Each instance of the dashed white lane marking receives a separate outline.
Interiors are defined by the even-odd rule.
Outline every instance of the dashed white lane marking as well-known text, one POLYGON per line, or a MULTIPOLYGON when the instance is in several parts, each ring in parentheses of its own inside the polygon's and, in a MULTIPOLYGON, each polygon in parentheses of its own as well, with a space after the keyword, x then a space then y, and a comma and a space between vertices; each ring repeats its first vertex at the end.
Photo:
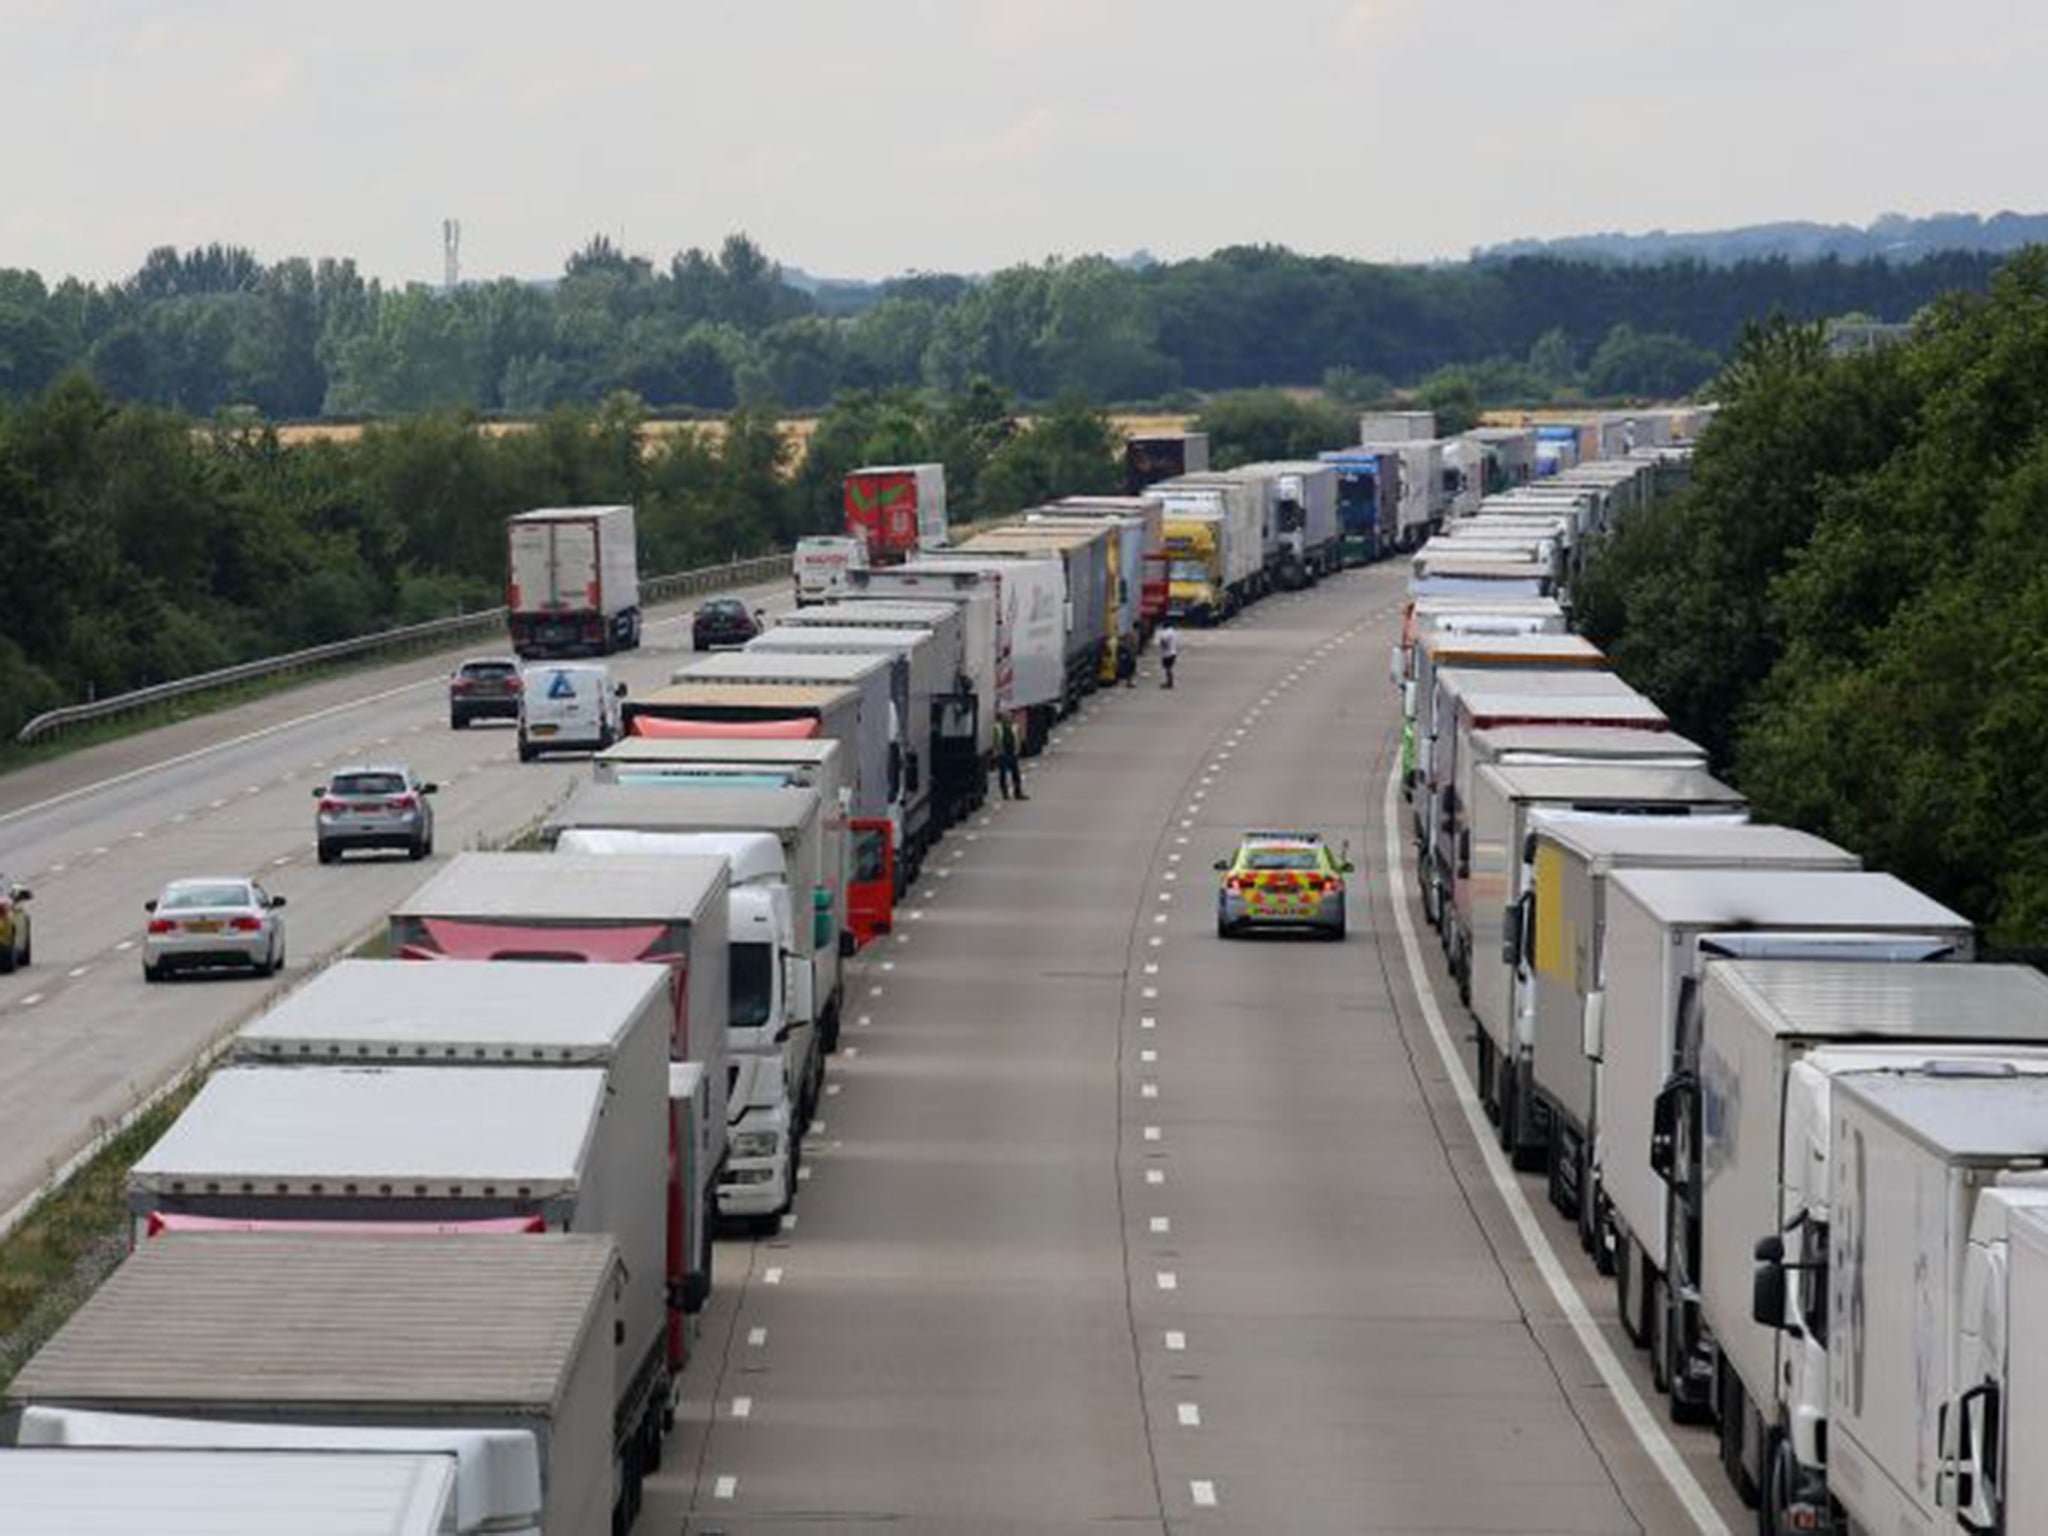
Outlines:
POLYGON ((1149 1217, 1149 1231, 1154 1234, 1163 1235, 1171 1232, 1171 1223, 1170 1218, 1162 1216, 1149 1217))
POLYGON ((64 873, 69 866, 60 863, 50 866, 49 873, 53 875, 64 873))
POLYGON ((913 921, 921 920, 924 916, 924 911, 921 909, 912 909, 907 914, 908 918, 913 921))
POLYGON ((1157 900, 1161 903, 1170 903, 1173 899, 1173 892, 1161 890, 1157 895, 1157 900))
POLYGON ((1156 1143, 1162 1139, 1162 1128, 1156 1125, 1145 1125, 1142 1130, 1142 1139, 1149 1143, 1156 1143))
POLYGON ((1147 1185, 1162 1186, 1166 1181, 1166 1176, 1164 1170, 1158 1169, 1147 1169, 1145 1173, 1147 1185))
POLYGON ((1156 962, 1146 962, 1143 968, 1144 974, 1151 975, 1157 975, 1160 971, 1160 965, 1156 962))
POLYGON ((842 1085, 836 1082, 825 1085, 825 1095, 828 1097, 836 1097, 839 1093, 842 1085))
MULTIPOLYGON (((794 1230, 798 1223, 797 1213, 789 1212, 783 1215, 780 1220, 780 1230, 785 1233, 794 1230)), ((824 1123, 822 1119, 813 1121, 813 1130, 822 1132, 824 1123)))
POLYGON ((86 965, 81 965, 71 969, 67 972, 67 976, 74 979, 83 976, 88 973, 90 967, 86 965))
POLYGON ((739 1481, 736 1475, 727 1474, 718 1476, 714 1485, 714 1499, 728 1501, 735 1498, 739 1481))
POLYGON ((1144 1064, 1151 1064, 1157 1061, 1158 1053, 1155 1049, 1147 1048, 1140 1051, 1140 1061, 1144 1064))
POLYGON ((1167 921, 1167 915, 1162 913, 1155 915, 1153 920, 1156 925, 1164 925, 1167 921))
POLYGON ((813 1172, 813 1166, 807 1163, 800 1166, 797 1173, 798 1182, 809 1182, 813 1172))
POLYGON ((126 951, 131 950, 134 946, 135 941, 131 939, 118 942, 115 947, 119 951, 126 951))
POLYGON ((895 963, 892 961, 883 961, 880 968, 885 972, 892 972, 895 968, 895 963))
POLYGON ((1164 1334, 1164 1347, 1170 1352, 1183 1352, 1186 1347, 1186 1338, 1185 1333, 1179 1330, 1167 1330, 1164 1334))
POLYGON ((20 1007, 31 1007, 40 1003, 45 998, 43 993, 31 993, 20 999, 20 1007))
POLYGON ((1409 895, 1402 857, 1399 806, 1399 767, 1388 775, 1383 810, 1386 866, 1391 901, 1407 971, 1424 1020, 1493 1185, 1551 1293, 1621 1411, 1631 1431, 1697 1529, 1708 1536, 1730 1536, 1729 1529, 1624 1370, 1558 1258, 1508 1166, 1468 1080, 1464 1064, 1435 999, 1409 910, 1409 895))
POLYGON ((246 796, 253 796, 261 793, 261 785, 250 785, 244 787, 243 794, 246 796))
POLYGON ((1182 1428, 1199 1428, 1201 1424, 1201 1415, 1199 1405, 1191 1402, 1181 1402, 1176 1405, 1177 1422, 1182 1428))
POLYGON ((770 1266, 763 1273, 763 1283, 770 1286, 779 1286, 782 1282, 784 1271, 780 1266, 770 1266))
POLYGON ((1174 1271, 1158 1271, 1155 1275, 1155 1283, 1158 1290, 1165 1292, 1177 1291, 1178 1284, 1177 1275, 1174 1271))
POLYGON ((1168 858, 1170 863, 1178 863, 1183 859, 1184 855, 1178 852, 1170 852, 1168 858))
POLYGON ((1163 946, 1164 941, 1162 937, 1155 935, 1148 938, 1148 945, 1153 948, 1158 948, 1163 946))
POLYGON ((1151 1082, 1141 1084, 1140 1093, 1142 1098, 1149 1099, 1156 1099, 1159 1094, 1158 1084, 1151 1082))
POLYGON ((291 857, 287 855, 274 858, 271 862, 274 867, 281 867, 287 865, 291 862, 291 857))
POLYGON ((94 856, 102 856, 108 853, 110 849, 105 845, 95 846, 92 852, 94 856))
POLYGON ((938 871, 940 878, 949 878, 953 872, 952 870, 943 868, 938 871))
POLYGON ((1139 1027, 1144 1030, 1152 1030, 1156 1028, 1156 1017, 1148 1015, 1146 1016, 1141 1016, 1139 1027))
POLYGON ((138 829, 130 832, 129 836, 131 840, 139 840, 147 837, 149 832, 145 829, 138 829))
POLYGON ((1174 840, 1177 845, 1186 846, 1191 840, 1184 836, 1176 836, 1174 840))
POLYGON ((860 1027, 864 1028, 871 1026, 871 1015, 862 1014, 857 1016, 856 1021, 856 1027, 860 1027))
POLYGON ((1158 995, 1158 989, 1155 987, 1146 987, 1141 990, 1141 996, 1148 1000, 1156 999, 1158 995))
POLYGON ((894 935, 894 942, 899 945, 906 945, 909 941, 908 934, 898 934, 894 935))
POLYGON ((871 997, 881 997, 883 994, 883 989, 878 985, 874 985, 869 988, 868 995, 871 997))
POLYGON ((1183 819, 1181 825, 1184 829, 1193 827, 1194 823, 1192 819, 1183 819))
POLYGON ((753 1404, 752 1398, 748 1396, 738 1396, 733 1399, 730 1409, 730 1417, 737 1420, 744 1420, 750 1417, 753 1404))
MULTIPOLYGON (((847 1046, 842 1053, 847 1060, 857 1059, 859 1055, 859 1046, 847 1046)), ((833 1085, 835 1089, 837 1085, 833 1085)))

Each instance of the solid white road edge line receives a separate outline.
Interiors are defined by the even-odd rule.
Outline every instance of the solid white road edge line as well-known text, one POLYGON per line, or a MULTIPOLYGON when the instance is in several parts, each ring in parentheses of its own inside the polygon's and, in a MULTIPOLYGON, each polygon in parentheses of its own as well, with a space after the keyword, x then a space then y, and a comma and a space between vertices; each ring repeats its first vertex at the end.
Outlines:
POLYGON ((1710 1536, 1733 1535, 1624 1370, 1564 1268, 1495 1141, 1434 996, 1408 907, 1408 892, 1400 840, 1399 765, 1388 775, 1383 812, 1388 886, 1404 958, 1419 1007, 1491 1180, 1551 1293, 1615 1401, 1633 1435, 1698 1530, 1710 1536))

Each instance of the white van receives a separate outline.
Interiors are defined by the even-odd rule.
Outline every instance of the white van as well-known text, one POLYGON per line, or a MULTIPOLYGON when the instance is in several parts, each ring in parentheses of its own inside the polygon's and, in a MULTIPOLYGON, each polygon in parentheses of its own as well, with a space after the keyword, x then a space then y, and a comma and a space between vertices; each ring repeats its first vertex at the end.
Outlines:
POLYGON ((518 731, 518 750, 521 761, 532 761, 545 752, 560 750, 600 751, 614 743, 622 733, 620 699, 627 693, 624 683, 613 684, 607 666, 597 663, 556 662, 529 666, 523 670, 518 731))
POLYGON ((866 547, 861 540, 843 536, 813 536, 800 539, 796 546, 793 564, 796 587, 795 600, 798 607, 837 600, 846 594, 848 570, 865 570, 868 566, 866 547))

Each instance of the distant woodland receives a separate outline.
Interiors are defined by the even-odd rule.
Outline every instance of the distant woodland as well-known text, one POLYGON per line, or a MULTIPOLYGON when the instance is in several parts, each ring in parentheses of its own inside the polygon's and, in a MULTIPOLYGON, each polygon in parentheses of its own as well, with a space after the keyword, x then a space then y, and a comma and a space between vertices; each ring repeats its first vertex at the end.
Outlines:
POLYGON ((1768 258, 1715 266, 1689 258, 1626 266, 1539 255, 1428 267, 1385 266, 1270 247, 1229 248, 1200 259, 1140 265, 1093 257, 1008 268, 983 278, 922 273, 871 286, 801 287, 749 238, 734 234, 716 251, 688 249, 661 263, 596 238, 567 258, 560 276, 544 283, 502 280, 441 289, 380 284, 344 258, 266 260, 234 246, 155 250, 125 282, 95 284, 0 269, 0 396, 28 396, 79 369, 111 400, 159 405, 204 418, 229 409, 271 420, 386 417, 442 408, 527 416, 628 391, 656 410, 718 412, 742 404, 810 411, 844 390, 914 388, 956 392, 978 377, 1031 402, 1074 390, 1102 402, 1170 401, 1197 392, 1265 385, 1325 386, 1353 403, 1403 389, 1472 394, 1485 401, 1672 396, 1708 379, 1747 321, 1774 311, 1801 320, 1848 314, 1904 321, 1941 292, 1983 289, 2001 256, 1949 251, 1910 261, 1768 258))

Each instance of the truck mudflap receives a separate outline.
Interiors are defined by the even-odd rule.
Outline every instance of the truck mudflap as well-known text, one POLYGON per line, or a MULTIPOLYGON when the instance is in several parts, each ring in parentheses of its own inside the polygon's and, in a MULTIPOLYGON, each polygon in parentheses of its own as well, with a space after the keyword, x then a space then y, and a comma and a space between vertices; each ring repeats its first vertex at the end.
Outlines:
POLYGON ((849 867, 847 883, 848 930, 857 950, 892 930, 896 884, 896 861, 891 824, 887 818, 849 818, 847 825, 849 848, 849 867))

